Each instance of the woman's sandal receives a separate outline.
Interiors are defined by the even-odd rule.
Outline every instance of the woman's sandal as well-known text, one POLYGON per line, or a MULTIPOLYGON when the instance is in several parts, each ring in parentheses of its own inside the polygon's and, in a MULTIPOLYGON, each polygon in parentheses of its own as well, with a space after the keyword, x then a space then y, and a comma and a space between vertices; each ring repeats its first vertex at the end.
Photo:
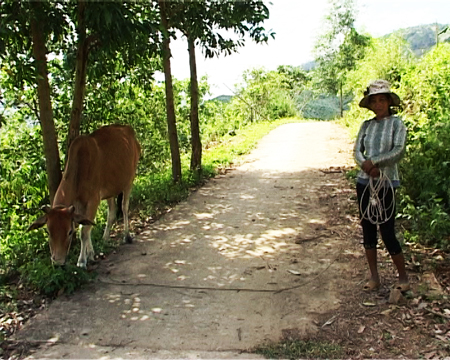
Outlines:
POLYGON ((370 280, 364 285, 363 289, 364 291, 369 292, 376 290, 378 290, 380 287, 380 282, 374 281, 375 280, 370 280))
POLYGON ((402 292, 405 292, 410 290, 410 284, 408 283, 398 283, 394 288, 402 292))

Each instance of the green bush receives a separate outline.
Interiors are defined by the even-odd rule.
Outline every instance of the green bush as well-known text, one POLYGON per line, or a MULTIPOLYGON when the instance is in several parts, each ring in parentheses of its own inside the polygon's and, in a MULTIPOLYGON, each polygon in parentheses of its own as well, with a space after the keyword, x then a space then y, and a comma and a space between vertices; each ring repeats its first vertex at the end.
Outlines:
POLYGON ((38 290, 45 295, 50 297, 54 297, 63 293, 70 294, 91 280, 95 278, 95 273, 90 273, 71 264, 67 264, 64 266, 53 266, 49 258, 37 258, 32 261, 22 266, 21 270, 22 274, 26 279, 26 284, 31 287, 38 290))
POLYGON ((440 44, 417 62, 414 68, 403 77, 400 90, 405 104, 404 118, 408 128, 408 144, 405 158, 401 165, 404 185, 401 211, 402 216, 412 220, 411 228, 417 235, 421 242, 443 248, 449 248, 450 225, 449 221, 450 207, 450 185, 448 181, 450 177, 450 155, 447 148, 450 140, 450 44, 440 44))

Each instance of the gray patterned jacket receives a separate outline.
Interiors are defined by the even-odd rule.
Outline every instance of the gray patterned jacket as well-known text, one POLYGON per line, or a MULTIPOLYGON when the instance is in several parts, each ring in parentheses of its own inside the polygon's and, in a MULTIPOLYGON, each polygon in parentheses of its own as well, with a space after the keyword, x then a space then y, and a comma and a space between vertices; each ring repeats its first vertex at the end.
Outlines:
MULTIPOLYGON (((360 128, 354 148, 354 158, 359 167, 366 160, 371 160, 373 164, 378 166, 383 173, 392 181, 394 187, 398 187, 400 182, 397 164, 403 155, 405 148, 407 130, 401 118, 397 116, 392 115, 380 120, 372 119, 364 121, 360 128)), ((361 170, 358 174, 358 182, 367 184, 370 176, 361 170)))

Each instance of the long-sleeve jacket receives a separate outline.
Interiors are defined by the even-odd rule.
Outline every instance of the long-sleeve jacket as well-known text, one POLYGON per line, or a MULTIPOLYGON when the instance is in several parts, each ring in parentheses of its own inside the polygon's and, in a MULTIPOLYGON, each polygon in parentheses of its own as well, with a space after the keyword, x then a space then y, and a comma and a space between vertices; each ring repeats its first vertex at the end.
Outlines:
MULTIPOLYGON (((399 176, 397 164, 403 155, 405 148, 407 130, 403 122, 399 116, 390 116, 380 120, 372 119, 364 121, 360 128, 354 148, 354 159, 360 167, 365 160, 371 160, 373 164, 378 166, 383 173, 390 179, 395 187, 399 185, 399 176)), ((361 170, 358 174, 358 182, 367 184, 370 176, 361 170)))

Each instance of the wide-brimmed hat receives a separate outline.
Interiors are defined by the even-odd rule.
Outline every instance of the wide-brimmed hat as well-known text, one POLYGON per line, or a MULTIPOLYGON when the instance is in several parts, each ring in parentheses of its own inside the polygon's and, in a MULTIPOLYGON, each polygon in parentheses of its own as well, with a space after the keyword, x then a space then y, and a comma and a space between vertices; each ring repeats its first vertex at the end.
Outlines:
POLYGON ((390 83, 385 80, 377 80, 372 82, 364 93, 364 98, 360 101, 359 106, 370 110, 369 103, 369 96, 377 94, 385 94, 389 95, 392 100, 392 106, 400 106, 400 99, 398 95, 390 91, 390 83))

